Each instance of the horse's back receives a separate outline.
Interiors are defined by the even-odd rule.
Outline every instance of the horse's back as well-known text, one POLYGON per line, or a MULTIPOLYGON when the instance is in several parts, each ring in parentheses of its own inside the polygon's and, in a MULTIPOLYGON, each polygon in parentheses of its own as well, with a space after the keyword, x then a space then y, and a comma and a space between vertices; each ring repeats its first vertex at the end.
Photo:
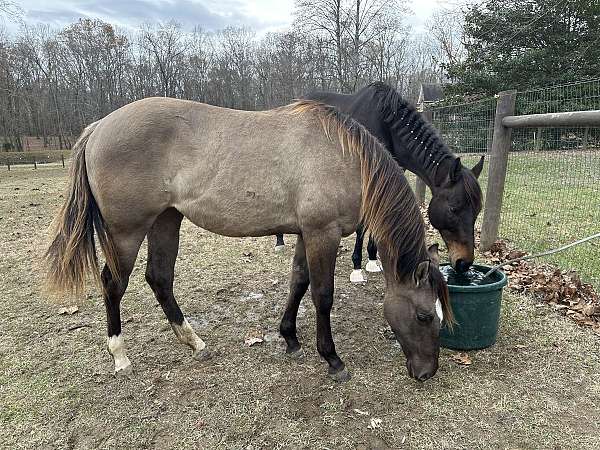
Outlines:
POLYGON ((314 210, 347 207, 339 202, 347 197, 339 195, 338 176, 344 180, 346 190, 353 191, 347 184, 357 168, 345 161, 337 141, 326 138, 319 120, 310 115, 294 115, 283 110, 252 112, 226 109, 195 102, 164 98, 149 98, 128 105, 112 113, 102 120, 90 138, 86 155, 90 185, 104 215, 122 218, 124 211, 138 211, 132 219, 144 224, 167 207, 175 207, 196 224, 221 234, 236 236, 270 234, 276 232, 299 232, 298 208, 303 208, 308 198, 319 198, 319 205, 309 205, 314 210))

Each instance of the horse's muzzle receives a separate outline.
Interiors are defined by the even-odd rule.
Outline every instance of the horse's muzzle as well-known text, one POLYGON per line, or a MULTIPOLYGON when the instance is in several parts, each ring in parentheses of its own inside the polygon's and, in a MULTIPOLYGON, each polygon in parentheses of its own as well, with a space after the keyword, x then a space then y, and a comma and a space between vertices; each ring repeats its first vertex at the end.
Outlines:
POLYGON ((467 272, 470 267, 472 263, 467 262, 463 259, 458 259, 455 264, 455 270, 460 273, 464 273, 467 272))
POLYGON ((406 363, 409 375, 413 378, 421 382, 423 382, 430 378, 434 376, 437 371, 438 367, 437 361, 433 364, 422 365, 422 367, 415 367, 410 360, 407 360, 407 363, 406 363))

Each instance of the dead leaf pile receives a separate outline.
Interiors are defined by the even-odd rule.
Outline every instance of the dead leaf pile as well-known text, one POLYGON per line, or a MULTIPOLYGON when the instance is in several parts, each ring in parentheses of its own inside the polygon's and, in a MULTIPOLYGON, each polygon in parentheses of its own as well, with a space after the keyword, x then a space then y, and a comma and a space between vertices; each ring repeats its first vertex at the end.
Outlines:
MULTIPOLYGON (((575 271, 565 271, 548 264, 531 264, 527 261, 520 261, 502 268, 509 278, 508 288, 513 291, 533 295, 536 299, 552 305, 557 309, 576 321, 579 325, 591 327, 595 333, 600 335, 600 297, 591 284, 584 283, 575 271)), ((526 255, 526 253, 519 250, 512 249, 505 241, 500 240, 494 243, 489 251, 482 253, 484 257, 493 264, 497 264, 526 255)))
POLYGON ((472 361, 470 357, 467 353, 461 353, 456 353, 451 355, 450 359, 460 365, 463 365, 468 366, 472 365, 472 361))

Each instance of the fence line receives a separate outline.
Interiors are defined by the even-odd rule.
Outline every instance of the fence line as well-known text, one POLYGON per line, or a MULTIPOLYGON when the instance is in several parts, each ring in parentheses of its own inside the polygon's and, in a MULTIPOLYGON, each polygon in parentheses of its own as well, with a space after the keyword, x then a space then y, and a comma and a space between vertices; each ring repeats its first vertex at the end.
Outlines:
POLYGON ((65 162, 71 155, 71 150, 47 150, 49 151, 35 152, 26 151, 22 152, 0 152, 0 167, 5 166, 9 171, 13 165, 29 165, 36 169, 39 164, 60 163, 65 167, 65 162))
MULTIPOLYGON (((534 89, 516 93, 514 111, 505 118, 501 131, 512 130, 505 157, 506 161, 504 188, 499 190, 496 155, 491 146, 495 139, 493 129, 497 106, 501 99, 491 98, 474 103, 441 106, 432 108, 433 123, 452 150, 459 154, 466 163, 475 162, 478 153, 488 153, 488 170, 483 173, 480 180, 486 196, 487 223, 482 224, 481 216, 476 226, 482 226, 482 242, 486 247, 494 234, 494 226, 500 237, 508 240, 524 250, 535 252, 562 245, 600 230, 600 96, 600 79, 558 86, 534 89), (498 218, 488 208, 497 208, 500 203, 498 218), (529 127, 513 129, 512 125, 529 127)), ((600 244, 592 242, 551 258, 551 262, 565 269, 575 269, 587 280, 600 287, 600 268, 596 265, 600 257, 600 244)))

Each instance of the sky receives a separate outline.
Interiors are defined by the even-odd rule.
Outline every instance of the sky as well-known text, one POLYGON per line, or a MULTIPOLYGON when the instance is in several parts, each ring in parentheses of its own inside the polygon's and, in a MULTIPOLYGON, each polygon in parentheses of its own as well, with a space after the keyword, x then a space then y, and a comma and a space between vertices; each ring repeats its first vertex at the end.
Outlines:
MULTIPOLYGON (((247 26, 262 34, 267 32, 284 30, 291 25, 294 0, 17 0, 24 13, 23 20, 29 24, 43 23, 55 28, 60 28, 75 21, 81 17, 98 18, 124 28, 136 28, 145 23, 154 23, 173 19, 181 24, 190 31, 195 25, 207 30, 217 30, 229 26, 247 26)), ((424 31, 424 25, 427 19, 440 0, 407 0, 407 4, 414 13, 406 20, 416 32, 424 31)), ((5 26, 10 30, 14 30, 16 26, 5 22, 5 26)))

